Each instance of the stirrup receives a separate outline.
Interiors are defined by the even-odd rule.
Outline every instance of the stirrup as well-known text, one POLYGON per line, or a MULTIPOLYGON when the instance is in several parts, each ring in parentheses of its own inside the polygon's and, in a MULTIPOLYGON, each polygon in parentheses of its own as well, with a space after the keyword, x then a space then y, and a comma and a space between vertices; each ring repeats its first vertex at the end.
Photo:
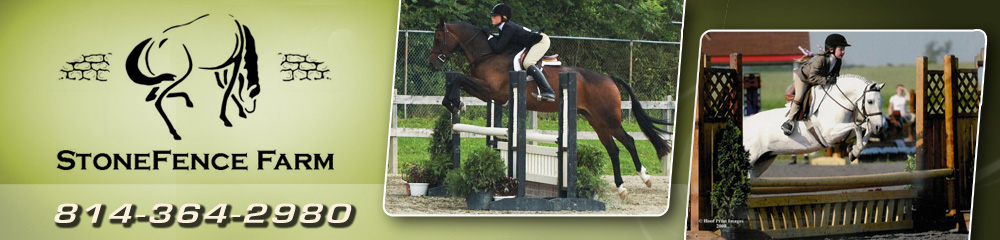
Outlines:
POLYGON ((795 123, 794 125, 793 121, 786 121, 780 127, 783 132, 784 135, 789 136, 793 132, 795 128, 795 123), (786 130, 786 125, 788 125, 788 126, 786 130))
MULTIPOLYGON (((556 100, 554 96, 551 98, 543 98, 542 94, 535 92, 537 93, 532 93, 532 96, 536 98, 536 100, 541 102, 542 100, 549 102, 555 102, 556 100)), ((540 88, 539 91, 540 93, 540 88)))

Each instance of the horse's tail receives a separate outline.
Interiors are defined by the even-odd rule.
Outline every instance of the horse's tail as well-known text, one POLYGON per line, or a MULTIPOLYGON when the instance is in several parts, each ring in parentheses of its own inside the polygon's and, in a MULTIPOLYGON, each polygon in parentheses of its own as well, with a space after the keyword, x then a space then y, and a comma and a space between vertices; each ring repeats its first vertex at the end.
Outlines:
POLYGON ((658 158, 663 158, 672 151, 671 147, 667 143, 659 133, 668 133, 667 130, 658 127, 654 124, 667 125, 672 125, 672 124, 664 120, 654 118, 646 113, 634 92, 631 86, 622 79, 617 77, 611 76, 611 77, 617 84, 622 86, 630 96, 632 104, 632 111, 641 130, 653 145, 656 150, 658 158))
MULTIPOLYGON (((166 73, 155 76, 148 76, 139 69, 139 63, 144 49, 151 47, 151 42, 152 38, 148 38, 137 45, 130 53, 126 60, 126 71, 130 79, 137 84, 148 85, 154 85, 164 81, 170 81, 177 77, 173 74, 166 73)), ((148 62, 143 61, 144 65, 148 65, 148 62)))

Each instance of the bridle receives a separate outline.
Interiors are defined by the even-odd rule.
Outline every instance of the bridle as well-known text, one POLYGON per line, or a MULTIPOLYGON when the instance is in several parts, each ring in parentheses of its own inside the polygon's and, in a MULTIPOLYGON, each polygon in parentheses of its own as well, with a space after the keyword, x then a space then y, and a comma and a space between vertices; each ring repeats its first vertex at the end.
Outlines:
MULTIPOLYGON (((875 112, 869 112, 865 103, 867 100, 867 94, 870 92, 881 92, 878 90, 873 90, 869 87, 866 87, 866 89, 857 100, 851 102, 853 108, 849 108, 840 103, 834 98, 830 94, 827 89, 820 87, 825 91, 826 95, 832 101, 845 110, 851 111, 854 118, 854 123, 856 127, 860 127, 864 124, 867 124, 870 130, 872 128, 872 124, 869 119, 871 116, 882 115, 881 109, 879 109, 875 112)), ((834 84, 837 88, 837 89, 845 99, 850 99, 842 90, 839 86, 839 84, 834 84)))
MULTIPOLYGON (((442 45, 441 50, 432 50, 431 53, 435 53, 439 54, 437 58, 442 64, 449 60, 450 56, 443 50, 447 45, 447 40, 450 33, 448 30, 447 23, 441 26, 444 29, 436 29, 435 34, 438 32, 443 32, 442 45)), ((476 33, 466 40, 462 42, 462 46, 468 45, 471 41, 477 37, 484 30, 477 30, 476 33)), ((484 55, 486 54, 481 54, 484 55)))

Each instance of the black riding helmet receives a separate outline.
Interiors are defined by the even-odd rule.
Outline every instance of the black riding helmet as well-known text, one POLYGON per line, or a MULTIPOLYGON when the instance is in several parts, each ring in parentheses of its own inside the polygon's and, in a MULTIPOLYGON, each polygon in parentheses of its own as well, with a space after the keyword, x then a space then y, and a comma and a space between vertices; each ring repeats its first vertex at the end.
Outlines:
POLYGON ((841 46, 847 47, 852 45, 848 44, 846 39, 844 36, 834 33, 836 34, 831 34, 826 38, 825 42, 825 46, 827 50, 841 46))
POLYGON ((491 11, 490 14, 492 16, 502 16, 501 20, 502 22, 506 22, 510 20, 512 16, 512 9, 503 3, 497 3, 497 4, 493 6, 491 11))

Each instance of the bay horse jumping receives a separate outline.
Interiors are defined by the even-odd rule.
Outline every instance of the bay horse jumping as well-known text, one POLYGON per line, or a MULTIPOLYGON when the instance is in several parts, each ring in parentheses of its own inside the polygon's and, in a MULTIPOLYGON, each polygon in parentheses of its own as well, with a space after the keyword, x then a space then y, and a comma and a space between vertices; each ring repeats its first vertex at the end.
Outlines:
MULTIPOLYGON (((646 186, 650 187, 652 183, 640 161, 635 146, 634 139, 622 128, 621 96, 617 85, 622 85, 632 100, 632 111, 641 130, 653 145, 661 161, 666 161, 665 157, 672 149, 659 134, 667 132, 654 124, 669 125, 666 121, 653 118, 644 111, 633 90, 625 81, 619 78, 605 75, 581 68, 558 66, 544 66, 543 73, 551 86, 558 86, 558 73, 563 72, 577 72, 578 111, 591 125, 605 148, 611 160, 615 177, 615 182, 620 197, 624 197, 629 192, 623 186, 619 163, 619 149, 613 139, 618 139, 630 154, 636 170, 646 186)), ((470 63, 471 75, 460 77, 457 86, 448 87, 444 104, 451 111, 459 111, 456 107, 460 105, 455 90, 459 88, 479 99, 485 101, 507 102, 509 97, 509 71, 513 70, 513 58, 521 49, 509 47, 500 53, 493 53, 487 41, 489 32, 467 23, 446 23, 442 21, 437 25, 431 54, 429 56, 429 66, 436 71, 440 70, 453 53, 464 54, 470 63)), ((558 112, 558 102, 548 102, 529 97, 526 102, 528 110, 543 112, 558 112)), ((534 81, 529 81, 526 87, 529 93, 538 93, 534 81)), ((560 98, 560 92, 556 90, 556 99, 560 98)))

